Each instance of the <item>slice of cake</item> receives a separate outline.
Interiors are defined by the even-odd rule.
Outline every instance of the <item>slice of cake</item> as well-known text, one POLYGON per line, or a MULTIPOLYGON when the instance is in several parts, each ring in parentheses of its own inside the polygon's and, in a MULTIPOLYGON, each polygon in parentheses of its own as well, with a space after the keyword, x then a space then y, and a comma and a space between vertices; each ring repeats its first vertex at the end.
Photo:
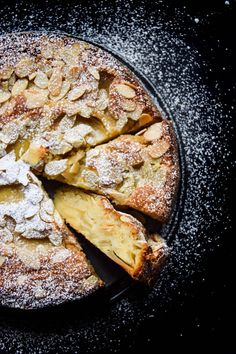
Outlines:
MULTIPOLYGON (((138 210, 162 222, 167 222, 177 193, 179 177, 179 170, 177 148, 170 121, 163 120, 162 122, 156 123, 141 132, 137 135, 123 135, 105 144, 96 147, 88 151, 83 159, 79 161, 73 158, 66 161, 67 169, 56 177, 62 181, 109 197, 114 202, 119 205, 130 207, 138 210)), ((56 161, 46 164, 45 171, 56 175, 56 169, 61 162, 56 161)))
POLYGON ((66 301, 83 297, 93 292, 100 287, 102 283, 92 269, 75 237, 68 229, 46 193, 43 189, 40 181, 31 173, 27 164, 20 160, 16 161, 15 154, 11 153, 0 159, 0 305, 31 309, 58 304, 66 301))
POLYGON ((150 283, 154 281, 168 252, 166 243, 160 236, 156 235, 149 236, 141 223, 131 215, 117 211, 105 197, 90 193, 86 193, 75 187, 63 187, 56 192, 55 199, 55 205, 58 211, 68 224, 78 232, 82 234, 92 243, 114 261, 127 271, 133 278, 146 283, 150 283))

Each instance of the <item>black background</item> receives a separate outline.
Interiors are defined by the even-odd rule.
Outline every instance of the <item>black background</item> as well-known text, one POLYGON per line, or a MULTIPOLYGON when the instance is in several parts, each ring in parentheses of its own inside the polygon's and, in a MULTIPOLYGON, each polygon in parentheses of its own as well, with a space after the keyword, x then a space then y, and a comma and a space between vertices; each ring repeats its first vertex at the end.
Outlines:
MULTIPOLYGON (((174 303, 164 310, 159 318, 150 318, 142 323, 133 343, 122 344, 124 352, 128 351, 132 353, 142 349, 149 353, 152 349, 152 353, 178 351, 192 353, 199 352, 220 353, 227 354, 236 353, 235 332, 235 301, 236 297, 235 290, 235 235, 232 227, 225 231, 224 239, 220 248, 206 259, 201 272, 194 276, 176 298, 174 303)), ((186 38, 193 43, 209 63, 211 69, 208 73, 208 85, 214 92, 216 82, 220 86, 222 94, 221 99, 225 104, 226 108, 235 105, 236 91, 235 87, 236 63, 235 49, 236 37, 236 1, 229 0, 229 5, 223 1, 163 1, 169 4, 169 16, 173 17, 176 9, 186 7, 185 11, 193 17, 206 19, 198 24, 196 31, 189 32, 184 22, 180 32, 185 34, 186 38)), ((228 196, 228 204, 231 205, 232 218, 235 206, 232 192, 228 196)), ((228 189, 233 191, 233 170, 232 173, 232 186, 228 189)), ((233 134, 232 136, 232 149, 233 147, 233 134)), ((151 0, 149 6, 153 6, 151 0)))

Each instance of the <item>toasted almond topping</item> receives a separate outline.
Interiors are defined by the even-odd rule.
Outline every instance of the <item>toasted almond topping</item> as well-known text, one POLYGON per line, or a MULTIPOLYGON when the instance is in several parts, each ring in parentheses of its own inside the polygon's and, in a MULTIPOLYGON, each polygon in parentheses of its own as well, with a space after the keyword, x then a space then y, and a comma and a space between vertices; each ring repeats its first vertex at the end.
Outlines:
POLYGON ((146 131, 143 136, 148 141, 152 141, 158 139, 160 139, 162 135, 162 122, 158 123, 156 123, 150 126, 146 131))
POLYGON ((48 59, 53 58, 54 50, 52 45, 48 44, 47 45, 43 45, 41 49, 41 55, 46 59, 48 59))
POLYGON ((82 97, 85 92, 87 88, 87 86, 85 85, 82 85, 78 86, 74 88, 70 91, 68 95, 68 99, 72 101, 76 100, 81 97, 82 97))
POLYGON ((65 132, 64 139, 75 147, 77 148, 83 145, 84 141, 83 137, 79 134, 80 130, 79 126, 77 126, 65 132))
POLYGON ((62 99, 68 92, 70 88, 70 83, 67 81, 63 81, 60 94, 57 96, 51 96, 50 94, 50 98, 55 101, 58 101, 62 99))
POLYGON ((135 90, 131 87, 125 84, 117 84, 115 87, 116 91, 121 95, 124 97, 130 99, 128 98, 133 98, 137 95, 136 94, 135 90))
POLYGON ((49 82, 48 88, 51 95, 53 96, 57 96, 60 94, 62 87, 62 74, 60 68, 54 68, 50 79, 49 82))
POLYGON ((12 96, 15 96, 19 94, 25 90, 26 90, 26 89, 28 85, 28 80, 26 79, 18 79, 15 83, 12 88, 12 96))
POLYGON ((45 169, 44 169, 46 174, 50 176, 56 176, 63 172, 67 169, 67 159, 63 159, 61 160, 57 160, 49 162, 45 165, 45 169))
POLYGON ((5 68, 0 71, 0 79, 3 80, 8 80, 11 76, 14 70, 12 69, 14 68, 8 67, 5 68))
POLYGON ((39 108, 43 106, 46 103, 48 95, 48 90, 46 90, 40 89, 35 86, 36 87, 32 87, 24 92, 24 96, 26 97, 26 106, 30 109, 39 108))
POLYGON ((104 89, 100 89, 98 93, 98 98, 96 104, 96 108, 101 111, 106 109, 108 105, 109 101, 107 91, 104 89))
POLYGON ((134 111, 136 107, 136 103, 127 99, 127 100, 122 101, 121 104, 122 108, 126 111, 130 112, 134 111))
POLYGON ((34 80, 35 85, 42 89, 44 89, 48 87, 48 85, 49 81, 47 76, 44 72, 40 71, 38 71, 34 80))
POLYGON ((163 154, 167 152, 170 147, 170 145, 166 140, 162 140, 154 145, 152 145, 148 147, 148 151, 149 155, 153 158, 160 158, 163 154))
POLYGON ((11 93, 9 92, 4 91, 0 89, 0 104, 7 101, 11 97, 11 93))
POLYGON ((32 58, 23 58, 16 66, 15 71, 16 75, 20 78, 23 78, 29 75, 32 71, 34 67, 34 62, 32 58))
POLYGON ((98 70, 94 67, 89 67, 88 70, 93 77, 97 80, 101 79, 100 78, 100 75, 98 70))
POLYGON ((142 113, 142 109, 143 110, 141 106, 139 105, 138 104, 133 112, 127 112, 127 116, 133 120, 136 121, 138 121, 142 113))

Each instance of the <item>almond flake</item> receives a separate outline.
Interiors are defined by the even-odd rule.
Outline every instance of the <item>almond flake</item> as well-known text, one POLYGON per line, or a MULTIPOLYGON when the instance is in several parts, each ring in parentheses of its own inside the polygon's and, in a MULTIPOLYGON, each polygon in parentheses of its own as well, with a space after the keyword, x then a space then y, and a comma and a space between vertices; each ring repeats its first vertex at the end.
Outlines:
POLYGON ((57 160, 49 162, 45 165, 45 170, 44 168, 45 173, 49 176, 56 176, 63 172, 67 169, 67 159, 63 159, 61 160, 57 160))
POLYGON ((0 104, 7 101, 11 97, 11 93, 9 92, 4 91, 0 89, 0 104))
POLYGON ((135 90, 131 87, 125 84, 117 84, 115 87, 116 91, 121 95, 124 97, 130 99, 128 98, 133 98, 137 95, 136 94, 135 90))
POLYGON ((28 80, 26 79, 18 79, 13 86, 12 89, 11 94, 12 92, 12 96, 14 96, 18 95, 25 90, 26 90, 26 89, 28 85, 28 80))
POLYGON ((87 86, 85 85, 82 85, 78 86, 74 88, 70 91, 68 95, 68 99, 72 101, 76 100, 81 97, 82 97, 85 92, 87 88, 87 86))
POLYGON ((121 107, 126 111, 130 112, 134 111, 136 107, 136 103, 127 99, 127 100, 122 101, 121 103, 121 107))
POLYGON ((101 79, 100 78, 100 75, 98 70, 94 67, 88 67, 88 70, 91 75, 97 80, 101 79))
POLYGON ((0 79, 3 80, 8 80, 11 76, 14 70, 12 69, 14 68, 8 67, 5 68, 0 71, 0 79))
POLYGON ((44 72, 40 71, 38 71, 34 80, 35 85, 42 89, 44 89, 48 87, 48 85, 49 81, 47 76, 44 72))
POLYGON ((151 141, 156 140, 161 138, 162 134, 162 122, 158 123, 156 123, 150 126, 146 131, 143 136, 147 141, 151 141))
POLYGON ((160 158, 163 154, 167 152, 170 147, 170 145, 166 140, 162 140, 154 145, 152 145, 148 147, 148 151, 149 155, 153 158, 160 158))
POLYGON ((80 129, 79 126, 77 126, 67 131, 64 136, 64 139, 71 144, 76 148, 78 148, 84 144, 84 140, 82 136, 79 133, 80 129))
POLYGON ((29 75, 32 71, 34 67, 34 63, 32 59, 30 58, 25 58, 21 60, 20 61, 16 66, 15 71, 16 75, 20 78, 23 78, 29 75))
POLYGON ((60 94, 62 87, 62 74, 60 68, 54 68, 50 79, 49 82, 48 88, 51 95, 53 96, 57 96, 60 94))
POLYGON ((35 86, 36 87, 32 87, 24 92, 24 96, 26 97, 26 104, 27 108, 31 109, 38 108, 42 107, 46 102, 48 97, 48 90, 45 90, 38 88, 35 86))
POLYGON ((62 84, 61 90, 58 96, 51 96, 50 94, 50 98, 55 101, 59 101, 60 100, 67 94, 70 89, 70 83, 67 81, 63 81, 62 84))
POLYGON ((96 106, 97 110, 101 110, 101 111, 105 110, 108 106, 109 101, 107 91, 104 89, 100 89, 98 93, 98 98, 96 102, 96 106))

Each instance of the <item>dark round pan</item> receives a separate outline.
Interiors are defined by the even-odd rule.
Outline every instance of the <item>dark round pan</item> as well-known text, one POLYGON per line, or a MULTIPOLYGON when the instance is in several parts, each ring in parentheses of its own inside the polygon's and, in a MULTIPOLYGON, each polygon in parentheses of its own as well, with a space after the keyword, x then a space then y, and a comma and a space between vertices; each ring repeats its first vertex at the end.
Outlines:
POLYGON ((16 352, 23 353, 81 353, 99 351, 104 352, 115 351, 134 340, 136 331, 148 319, 160 316, 175 300, 179 292, 184 292, 185 287, 204 265, 207 257, 221 245, 223 235, 229 226, 227 203, 227 187, 230 181, 230 169, 232 158, 230 153, 231 121, 232 113, 227 106, 219 88, 213 86, 209 78, 209 65, 205 56, 192 45, 191 38, 186 33, 196 34, 199 19, 191 16, 183 9, 174 11, 162 3, 127 2, 117 1, 113 3, 104 1, 100 3, 93 1, 88 4, 71 1, 63 4, 57 1, 46 2, 42 4, 34 2, 18 1, 17 4, 4 5, 0 10, 3 31, 36 31, 41 30, 65 33, 90 42, 110 52, 126 65, 136 74, 165 115, 173 121, 178 140, 181 166, 181 179, 179 195, 169 223, 161 228, 161 232, 171 248, 172 255, 153 288, 146 288, 134 282, 118 267, 83 239, 79 239, 98 274, 107 282, 105 288, 86 299, 79 301, 41 310, 28 311, 0 308, 0 353, 16 352))

